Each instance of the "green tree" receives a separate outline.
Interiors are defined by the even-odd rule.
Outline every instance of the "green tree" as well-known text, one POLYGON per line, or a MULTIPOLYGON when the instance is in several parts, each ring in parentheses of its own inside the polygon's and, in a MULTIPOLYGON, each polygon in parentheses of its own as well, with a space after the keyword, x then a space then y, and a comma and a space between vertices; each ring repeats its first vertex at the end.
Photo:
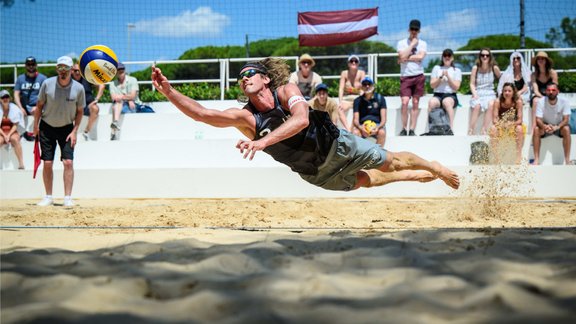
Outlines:
POLYGON ((552 45, 557 47, 562 45, 566 45, 569 47, 576 47, 576 18, 571 19, 568 17, 564 17, 562 20, 559 28, 552 27, 546 35, 546 38, 552 45))

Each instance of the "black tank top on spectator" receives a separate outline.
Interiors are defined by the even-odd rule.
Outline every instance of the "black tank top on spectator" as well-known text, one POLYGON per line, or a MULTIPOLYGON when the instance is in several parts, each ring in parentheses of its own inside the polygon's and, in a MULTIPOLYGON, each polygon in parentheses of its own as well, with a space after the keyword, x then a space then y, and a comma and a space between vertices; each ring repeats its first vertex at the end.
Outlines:
POLYGON ((546 89, 549 82, 552 82, 552 78, 550 78, 546 81, 544 82, 540 82, 538 78, 536 78, 536 82, 539 90, 542 95, 545 96, 546 89))
MULTIPOLYGON (((306 175, 315 175, 318 171, 318 167, 324 163, 333 143, 334 139, 338 137, 339 131, 331 122, 327 113, 309 109, 309 125, 293 136, 266 148, 264 152, 270 155, 277 161, 288 166, 295 172, 306 175)), ((250 102, 245 106, 254 116, 256 123, 256 132, 254 140, 258 140, 279 127, 290 117, 290 112, 283 109, 277 97, 276 91, 274 91, 274 108, 266 112, 260 112, 256 110, 250 102)))
POLYGON ((514 84, 515 86, 518 91, 520 90, 524 87, 525 83, 525 82, 523 78, 518 79, 520 80, 514 80, 514 84))

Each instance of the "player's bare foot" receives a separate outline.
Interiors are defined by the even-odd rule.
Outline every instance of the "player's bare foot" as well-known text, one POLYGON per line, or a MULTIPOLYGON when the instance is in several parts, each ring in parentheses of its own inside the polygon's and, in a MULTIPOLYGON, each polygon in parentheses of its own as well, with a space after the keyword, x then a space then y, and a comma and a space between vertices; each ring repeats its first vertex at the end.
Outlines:
POLYGON ((428 171, 418 171, 417 180, 420 182, 424 183, 436 180, 438 177, 434 175, 434 174, 428 171))
POLYGON ((435 161, 431 162, 434 171, 440 179, 444 181, 447 185, 455 189, 459 189, 460 182, 458 174, 447 168, 435 161))

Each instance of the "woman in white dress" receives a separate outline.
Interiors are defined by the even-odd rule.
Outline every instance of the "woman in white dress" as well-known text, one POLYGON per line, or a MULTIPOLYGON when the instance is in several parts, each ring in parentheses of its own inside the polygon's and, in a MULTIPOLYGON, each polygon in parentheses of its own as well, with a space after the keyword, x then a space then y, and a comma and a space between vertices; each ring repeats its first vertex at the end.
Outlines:
POLYGON ((496 97, 494 81, 500 77, 501 73, 489 48, 484 48, 480 50, 478 59, 476 60, 476 64, 472 69, 470 79, 470 87, 472 94, 472 98, 470 102, 471 110, 471 114, 468 135, 474 135, 477 121, 481 111, 485 113, 483 125, 481 131, 481 135, 486 135, 491 123, 493 103, 496 97))

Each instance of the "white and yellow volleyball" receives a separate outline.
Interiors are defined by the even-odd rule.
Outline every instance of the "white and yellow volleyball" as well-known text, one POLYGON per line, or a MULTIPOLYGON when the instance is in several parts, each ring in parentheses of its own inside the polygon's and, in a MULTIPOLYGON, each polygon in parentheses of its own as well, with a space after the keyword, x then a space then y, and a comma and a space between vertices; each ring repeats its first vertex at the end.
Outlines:
POLYGON ((363 126, 365 130, 365 131, 369 133, 373 131, 377 126, 375 122, 371 120, 367 120, 363 122, 363 126))
POLYGON ((94 45, 85 49, 80 55, 79 62, 80 71, 84 79, 91 83, 96 85, 108 83, 113 80, 117 72, 118 60, 116 55, 113 50, 106 46, 102 45, 94 45))

